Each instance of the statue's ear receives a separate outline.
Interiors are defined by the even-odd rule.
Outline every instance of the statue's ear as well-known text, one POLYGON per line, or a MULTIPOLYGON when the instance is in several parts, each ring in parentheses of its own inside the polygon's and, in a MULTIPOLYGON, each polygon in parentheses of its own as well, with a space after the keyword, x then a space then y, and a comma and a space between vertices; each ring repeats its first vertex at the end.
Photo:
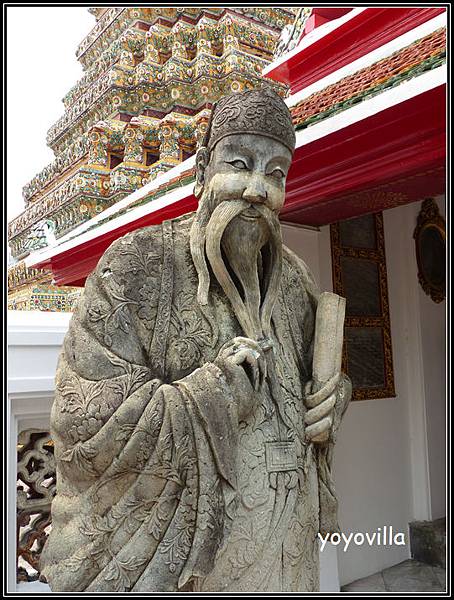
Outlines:
POLYGON ((194 189, 194 195, 199 198, 203 190, 205 182, 205 170, 208 165, 210 157, 210 151, 205 146, 201 146, 198 150, 196 156, 196 179, 194 189))

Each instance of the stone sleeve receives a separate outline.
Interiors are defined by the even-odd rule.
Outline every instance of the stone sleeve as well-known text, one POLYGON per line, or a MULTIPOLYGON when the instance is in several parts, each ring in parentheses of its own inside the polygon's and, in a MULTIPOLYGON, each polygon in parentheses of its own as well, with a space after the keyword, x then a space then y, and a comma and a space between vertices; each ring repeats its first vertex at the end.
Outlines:
POLYGON ((236 487, 236 472, 235 463, 237 444, 238 418, 237 406, 226 379, 221 369, 212 363, 206 363, 203 367, 199 368, 183 379, 176 383, 177 387, 183 388, 193 400, 199 418, 207 434, 219 472, 228 483, 234 488, 236 487))

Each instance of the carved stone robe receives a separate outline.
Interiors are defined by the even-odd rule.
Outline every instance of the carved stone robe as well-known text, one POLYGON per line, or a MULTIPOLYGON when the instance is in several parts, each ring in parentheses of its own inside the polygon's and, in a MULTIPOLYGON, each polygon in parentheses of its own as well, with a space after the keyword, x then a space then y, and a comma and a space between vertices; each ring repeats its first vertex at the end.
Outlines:
POLYGON ((57 464, 57 493, 52 506, 52 531, 41 557, 42 571, 53 591, 170 591, 174 590, 233 591, 311 591, 319 589, 318 533, 336 530, 336 501, 330 473, 333 445, 340 420, 350 397, 349 381, 345 378, 338 392, 334 424, 329 444, 322 448, 304 441, 304 385, 310 379, 317 289, 304 263, 284 247, 282 282, 273 315, 274 369, 279 381, 278 387, 265 384, 258 407, 244 420, 239 422, 236 404, 224 372, 213 363, 221 346, 235 336, 244 335, 219 284, 211 281, 209 309, 201 309, 196 298, 198 280, 188 246, 193 214, 135 231, 115 241, 101 258, 95 271, 89 276, 66 335, 56 377, 56 394, 50 420, 57 464))

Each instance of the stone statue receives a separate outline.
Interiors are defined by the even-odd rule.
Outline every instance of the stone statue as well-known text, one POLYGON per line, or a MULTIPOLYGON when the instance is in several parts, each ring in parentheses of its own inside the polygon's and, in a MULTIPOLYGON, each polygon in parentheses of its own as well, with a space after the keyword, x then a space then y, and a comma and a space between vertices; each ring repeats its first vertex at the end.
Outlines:
POLYGON ((339 373, 314 393, 311 379, 315 318, 319 293, 306 264, 282 244, 278 214, 284 203, 286 178, 296 142, 290 114, 282 99, 269 87, 226 96, 214 108, 204 142, 197 154, 195 195, 200 199, 197 212, 129 233, 110 246, 89 278, 73 315, 59 362, 51 421, 57 467, 57 493, 52 506, 53 527, 42 556, 42 573, 54 591, 311 591, 319 589, 318 532, 336 531, 336 503, 331 474, 332 451, 339 424, 351 395, 350 381, 339 373))

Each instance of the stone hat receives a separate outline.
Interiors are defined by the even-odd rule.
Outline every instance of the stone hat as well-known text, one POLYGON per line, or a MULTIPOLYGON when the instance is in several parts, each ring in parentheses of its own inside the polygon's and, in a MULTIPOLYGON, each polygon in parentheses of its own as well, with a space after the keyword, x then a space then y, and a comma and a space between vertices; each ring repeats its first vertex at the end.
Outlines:
POLYGON ((293 155, 296 141, 295 132, 290 111, 280 96, 269 86, 250 90, 240 93, 234 93, 224 97, 213 106, 210 120, 203 145, 212 150, 217 142, 228 135, 237 134, 256 134, 272 138, 284 144, 293 155))

